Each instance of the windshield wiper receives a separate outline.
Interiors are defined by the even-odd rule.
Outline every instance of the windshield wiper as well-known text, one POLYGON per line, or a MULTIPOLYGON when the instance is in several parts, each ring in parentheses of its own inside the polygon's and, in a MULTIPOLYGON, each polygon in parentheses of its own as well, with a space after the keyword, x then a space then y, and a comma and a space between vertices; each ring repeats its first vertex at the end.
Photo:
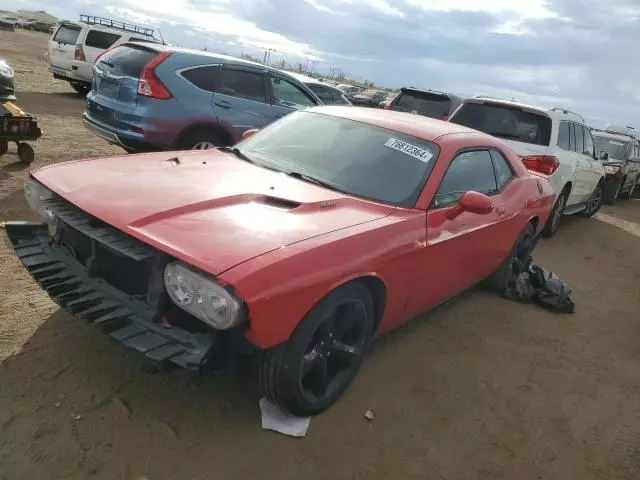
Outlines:
POLYGON ((223 151, 228 152, 233 154, 239 158, 250 163, 251 163, 255 164, 256 162, 249 158, 236 147, 222 146, 223 147, 218 147, 218 149, 223 151))
POLYGON ((285 173, 290 177, 294 178, 321 186, 328 189, 336 191, 340 191, 339 189, 331 184, 324 181, 315 177, 300 172, 293 171, 285 173))

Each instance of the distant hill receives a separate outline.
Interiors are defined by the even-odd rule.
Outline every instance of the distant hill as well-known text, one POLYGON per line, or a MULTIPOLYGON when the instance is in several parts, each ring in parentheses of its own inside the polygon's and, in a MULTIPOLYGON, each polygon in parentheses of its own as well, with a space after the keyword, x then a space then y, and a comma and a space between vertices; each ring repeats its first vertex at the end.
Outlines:
POLYGON ((58 19, 44 11, 40 11, 18 10, 16 12, 4 10, 0 10, 0 17, 16 17, 22 20, 28 20, 41 22, 52 25, 58 22, 58 19))

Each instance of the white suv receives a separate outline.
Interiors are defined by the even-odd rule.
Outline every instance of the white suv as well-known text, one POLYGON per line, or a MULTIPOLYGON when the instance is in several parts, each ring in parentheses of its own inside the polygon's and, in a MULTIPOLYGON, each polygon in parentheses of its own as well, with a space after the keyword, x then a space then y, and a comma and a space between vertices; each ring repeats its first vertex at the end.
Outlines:
POLYGON ((87 94, 91 88, 91 84, 93 76, 92 68, 96 58, 106 50, 125 42, 131 41, 160 42, 154 36, 154 30, 105 18, 85 15, 80 15, 80 22, 63 21, 56 26, 49 40, 47 60, 49 64, 48 68, 55 78, 68 81, 74 90, 82 94, 87 94))
POLYGON ((485 97, 474 97, 464 101, 448 121, 479 130, 502 139, 517 153, 521 156, 524 164, 530 169, 547 175, 556 192, 556 201, 548 221, 543 231, 544 236, 551 237, 557 232, 562 215, 581 213, 586 216, 591 216, 599 210, 603 197, 602 190, 605 173, 604 167, 595 155, 594 144, 590 129, 582 117, 565 109, 556 108, 546 109, 485 97))

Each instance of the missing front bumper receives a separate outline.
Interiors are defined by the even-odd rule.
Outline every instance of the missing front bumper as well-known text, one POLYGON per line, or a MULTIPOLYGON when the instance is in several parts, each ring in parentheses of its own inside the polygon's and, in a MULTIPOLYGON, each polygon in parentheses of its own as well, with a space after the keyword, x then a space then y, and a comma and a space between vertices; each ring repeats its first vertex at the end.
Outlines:
POLYGON ((156 361, 168 361, 185 368, 199 369, 209 362, 220 344, 217 332, 193 333, 177 327, 154 322, 152 309, 143 301, 130 297, 114 288, 103 280, 89 276, 86 269, 68 252, 51 241, 47 224, 39 222, 6 222, 5 229, 18 257, 32 276, 54 301, 73 314, 84 318, 91 323, 100 327, 112 337, 126 346, 145 354, 149 358, 156 361))

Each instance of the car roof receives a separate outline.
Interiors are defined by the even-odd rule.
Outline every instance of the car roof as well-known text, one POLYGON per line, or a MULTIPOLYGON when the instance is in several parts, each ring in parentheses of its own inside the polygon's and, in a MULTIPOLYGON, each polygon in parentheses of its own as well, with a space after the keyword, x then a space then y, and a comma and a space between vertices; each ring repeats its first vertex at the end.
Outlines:
POLYGON ((553 120, 566 120, 587 125, 586 121, 578 114, 567 109, 555 107, 551 108, 540 107, 524 103, 483 96, 476 96, 476 97, 464 99, 461 104, 473 103, 480 104, 488 104, 500 106, 515 107, 528 111, 549 117, 553 120))
POLYGON ((426 140, 433 141, 444 136, 454 134, 469 134, 483 138, 487 145, 504 145, 501 141, 487 134, 459 125, 418 115, 390 110, 351 106, 320 106, 307 109, 306 111, 334 116, 348 119, 399 132, 426 140))
POLYGON ((614 132, 610 132, 605 130, 595 129, 591 129, 592 136, 596 136, 606 138, 617 140, 624 142, 635 141, 639 141, 635 137, 628 135, 623 134, 614 132))
POLYGON ((293 75, 289 72, 283 71, 263 64, 240 58, 226 55, 194 49, 186 48, 146 41, 137 41, 133 42, 125 42, 121 45, 128 46, 126 45, 144 46, 149 48, 158 52, 165 52, 180 53, 190 55, 195 55, 209 58, 220 61, 220 60, 238 65, 249 65, 261 68, 260 69, 274 73, 278 73, 284 76, 293 77, 293 75))
POLYGON ((312 83, 317 84, 328 85, 326 86, 334 87, 313 77, 298 73, 281 70, 282 72, 287 74, 306 84, 312 83))
POLYGON ((425 94, 439 95, 447 97, 450 99, 456 98, 457 99, 462 99, 456 95, 440 91, 433 90, 429 89, 423 89, 412 87, 400 87, 400 93, 408 92, 427 93, 425 94))

